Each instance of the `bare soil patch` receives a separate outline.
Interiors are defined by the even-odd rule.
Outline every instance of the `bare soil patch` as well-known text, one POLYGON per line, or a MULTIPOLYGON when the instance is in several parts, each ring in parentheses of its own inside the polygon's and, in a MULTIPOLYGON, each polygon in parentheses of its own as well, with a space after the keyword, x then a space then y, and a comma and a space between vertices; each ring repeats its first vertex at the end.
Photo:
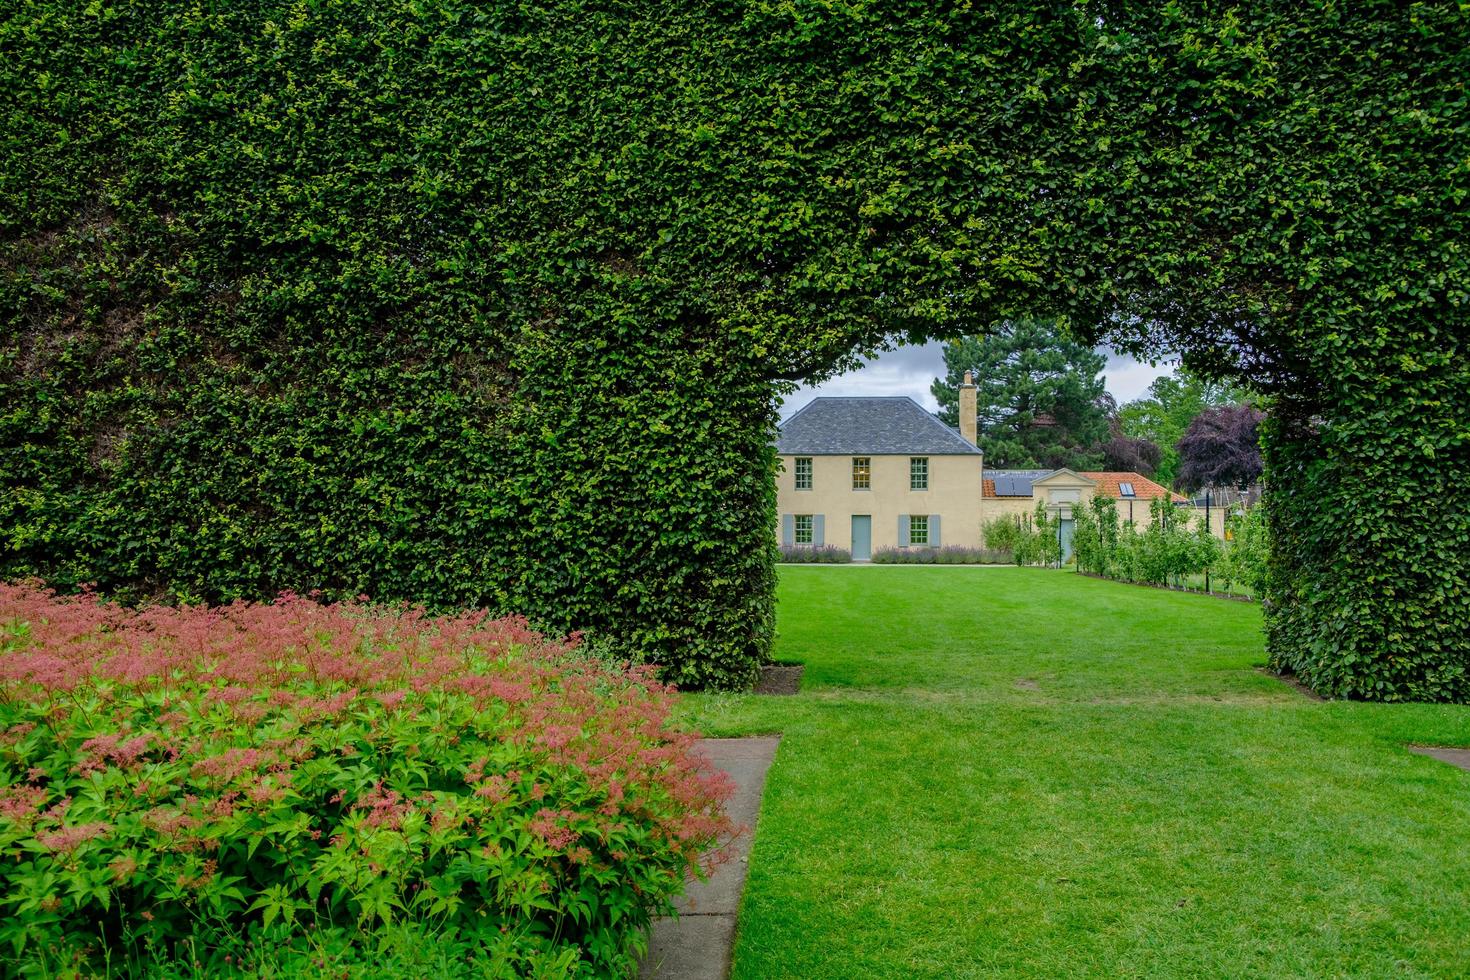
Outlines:
POLYGON ((1215 591, 1207 592, 1201 589, 1151 583, 1135 582, 1128 582, 1089 572, 1077 572, 1080 576, 1106 581, 1111 581, 1126 585, 1170 591, 1194 595, 1208 596, 1213 598, 1246 603, 1257 603, 1256 598, 1215 591))
POLYGON ((761 668, 761 674, 754 689, 755 694, 783 696, 795 695, 799 692, 801 678, 804 672, 804 666, 799 664, 786 664, 776 663, 765 665, 761 668))

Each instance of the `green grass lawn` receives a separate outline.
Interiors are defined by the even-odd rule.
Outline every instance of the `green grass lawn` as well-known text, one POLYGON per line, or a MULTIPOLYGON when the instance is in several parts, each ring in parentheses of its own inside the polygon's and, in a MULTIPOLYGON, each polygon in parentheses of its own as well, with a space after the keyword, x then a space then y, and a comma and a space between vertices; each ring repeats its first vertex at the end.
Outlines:
POLYGON ((803 691, 797 697, 691 696, 685 711, 709 735, 785 733, 766 791, 743 904, 734 970, 735 977, 1198 976, 1463 976, 1470 968, 1470 773, 1404 751, 1403 743, 1470 744, 1470 708, 1316 702, 1257 670, 1264 658, 1257 606, 1024 568, 893 566, 781 568, 778 658, 806 663, 803 691))

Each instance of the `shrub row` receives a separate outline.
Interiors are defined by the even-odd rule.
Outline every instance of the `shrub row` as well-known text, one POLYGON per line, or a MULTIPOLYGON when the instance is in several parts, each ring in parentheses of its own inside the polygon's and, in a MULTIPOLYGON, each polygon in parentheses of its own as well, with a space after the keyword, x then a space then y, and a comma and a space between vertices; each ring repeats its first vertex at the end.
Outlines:
POLYGON ((15 970, 39 974, 121 968, 143 975, 166 975, 180 964, 206 974, 315 974, 339 968, 389 974, 600 976, 630 973, 651 917, 664 912, 705 851, 729 828, 719 805, 730 787, 689 756, 693 735, 669 726, 672 693, 645 669, 615 665, 530 631, 524 621, 316 602, 287 594, 274 603, 127 611, 86 596, 68 600, 27 585, 0 585, 0 941, 15 970))
POLYGON ((1150 503, 1150 520, 1143 529, 1119 521, 1114 500, 1094 497, 1089 505, 1074 508, 1074 551, 1077 567, 1081 570, 1126 581, 1160 585, 1182 586, 1186 577, 1202 572, 1219 559, 1219 543, 1205 528, 1191 529, 1190 516, 1161 497, 1150 503))
MULTIPOLYGON (((1227 591, 1237 584, 1256 597, 1264 590, 1269 542, 1265 510, 1259 506, 1230 521, 1235 541, 1225 544, 1211 535, 1202 523, 1195 527, 1192 516, 1161 499, 1151 502, 1150 522, 1142 529, 1120 520, 1114 499, 1095 497, 1087 504, 1074 508, 1073 560, 1079 570, 1122 581, 1181 587, 1192 577, 1211 572, 1213 584, 1227 591)), ((1034 514, 1001 516, 986 522, 983 529, 986 545, 1022 565, 1058 565, 1062 557, 1057 518, 1039 504, 1034 514)))
POLYGON ((992 564, 1009 563, 1010 556, 997 550, 956 546, 944 546, 940 548, 880 548, 873 554, 872 562, 882 564, 992 564))
MULTIPOLYGON (((1251 576, 1249 558, 1244 554, 1228 560, 1230 553, 1203 523, 1161 498, 1150 502, 1150 521, 1143 529, 1119 520, 1114 500, 1094 497, 1090 503, 1074 509, 1074 557, 1079 570, 1127 582, 1184 587, 1190 578, 1209 571, 1217 573, 1217 584, 1228 590, 1234 576, 1251 576)), ((1264 538, 1253 537, 1251 547, 1264 544, 1264 538)))

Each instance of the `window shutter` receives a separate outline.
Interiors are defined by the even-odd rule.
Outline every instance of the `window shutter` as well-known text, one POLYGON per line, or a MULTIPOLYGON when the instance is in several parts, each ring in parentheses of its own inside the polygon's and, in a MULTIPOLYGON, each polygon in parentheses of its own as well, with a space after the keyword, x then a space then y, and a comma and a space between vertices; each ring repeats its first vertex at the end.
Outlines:
POLYGON ((822 546, 825 544, 824 531, 824 514, 813 515, 813 546, 822 546))
POLYGON ((899 515, 898 520, 898 547, 908 547, 910 542, 910 515, 899 515))
POLYGON ((928 519, 929 525, 929 542, 930 546, 936 548, 941 547, 940 524, 940 515, 929 515, 928 519))
POLYGON ((786 546, 794 546, 794 515, 790 514, 783 514, 781 519, 782 525, 782 544, 786 546))

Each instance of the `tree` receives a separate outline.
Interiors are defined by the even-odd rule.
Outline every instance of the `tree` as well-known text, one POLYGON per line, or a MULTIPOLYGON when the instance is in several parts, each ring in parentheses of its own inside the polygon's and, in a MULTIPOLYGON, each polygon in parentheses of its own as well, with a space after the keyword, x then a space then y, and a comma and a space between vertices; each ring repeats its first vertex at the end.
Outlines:
POLYGON ((1162 452, 1159 446, 1145 438, 1132 438, 1117 432, 1101 446, 1103 465, 1106 470, 1136 472, 1144 476, 1153 477, 1159 467, 1162 452))
POLYGON ((1173 486, 1178 472, 1179 456, 1175 446, 1195 417, 1208 408, 1236 404, 1246 399, 1248 394, 1239 386, 1227 381, 1213 381, 1181 365, 1173 375, 1158 378, 1150 386, 1147 395, 1121 406, 1117 415, 1119 429, 1125 437, 1146 440, 1156 446, 1159 453, 1153 478, 1167 486, 1173 486))
POLYGON ((985 333, 945 344, 946 378, 936 379, 931 388, 941 407, 940 416, 950 425, 958 424, 958 387, 967 371, 973 372, 977 391, 977 438, 989 466, 1005 468, 1052 468, 1095 469, 1102 463, 1098 446, 1107 438, 1109 398, 1101 372, 1107 361, 1091 347, 1076 341, 1053 319, 1004 320, 985 333))
POLYGON ((1209 487, 1244 487, 1252 485, 1260 479, 1263 469, 1259 430, 1265 414, 1254 407, 1242 404, 1205 409, 1193 420, 1176 447, 1180 462, 1176 483, 1182 489, 1190 492, 1209 487))

